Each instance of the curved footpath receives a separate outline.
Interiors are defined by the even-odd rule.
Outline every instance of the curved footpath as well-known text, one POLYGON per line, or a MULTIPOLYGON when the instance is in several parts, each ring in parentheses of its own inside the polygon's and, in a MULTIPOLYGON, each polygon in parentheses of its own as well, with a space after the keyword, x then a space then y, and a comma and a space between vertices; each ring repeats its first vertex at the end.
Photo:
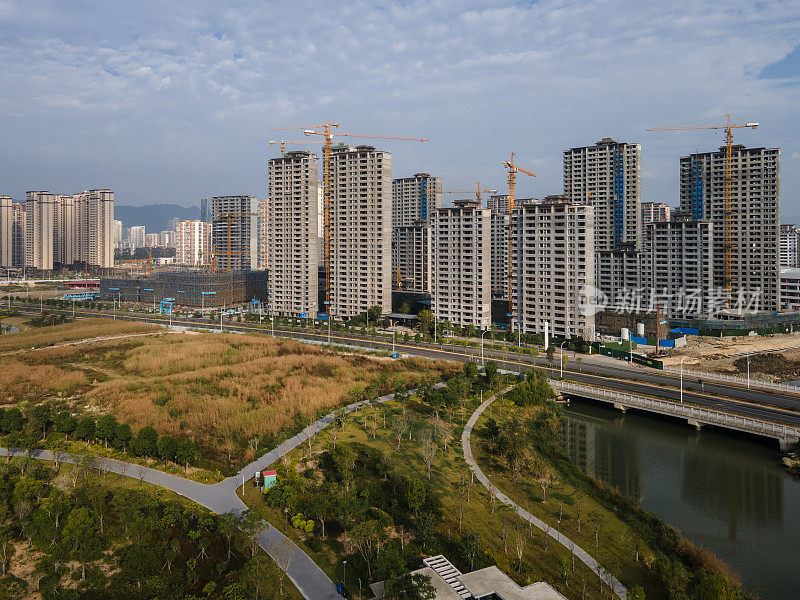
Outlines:
MULTIPOLYGON (((165 488, 198 504, 218 514, 229 513, 240 514, 248 508, 236 494, 236 488, 253 478, 255 471, 260 471, 278 460, 332 423, 335 417, 334 413, 329 413, 278 446, 245 466, 239 473, 216 484, 204 484, 140 465, 110 459, 98 458, 94 466, 110 472, 130 477, 165 488)), ((308 555, 274 526, 264 521, 265 528, 258 535, 259 544, 276 562, 307 600, 334 600, 340 598, 332 581, 308 555)), ((28 456, 43 460, 53 460, 53 452, 46 450, 33 450, 28 456)), ((344 412, 348 413, 371 403, 365 400, 345 406, 344 412)), ((22 450, 0 448, 3 456, 28 455, 22 450)), ((60 462, 75 463, 77 458, 60 453, 60 462)), ((382 403, 394 398, 394 393, 377 398, 372 404, 382 403)), ((442 382, 435 387, 443 387, 442 382)))
MULTIPOLYGON (((563 534, 554 532, 552 528, 517 504, 497 489, 490 481, 477 464, 473 456, 471 448, 470 437, 474 427, 484 410, 496 400, 495 395, 482 403, 472 415, 465 426, 462 436, 462 448, 465 460, 477 479, 495 498, 512 509, 520 517, 544 532, 568 550, 573 543, 563 534)), ((593 557, 575 543, 573 552, 581 561, 608 584, 613 583, 615 594, 622 600, 627 600, 627 589, 616 579, 602 568, 593 557)))

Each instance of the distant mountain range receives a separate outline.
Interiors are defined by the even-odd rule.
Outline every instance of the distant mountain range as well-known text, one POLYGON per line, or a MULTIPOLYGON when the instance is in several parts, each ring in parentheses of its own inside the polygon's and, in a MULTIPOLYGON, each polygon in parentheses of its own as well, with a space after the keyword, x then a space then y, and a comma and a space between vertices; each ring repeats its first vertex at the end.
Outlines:
POLYGON ((116 204, 114 208, 115 219, 123 221, 123 227, 139 226, 144 225, 147 233, 156 233, 169 228, 169 221, 176 217, 182 220, 200 219, 200 206, 185 207, 177 204, 155 204, 140 206, 129 206, 116 204))

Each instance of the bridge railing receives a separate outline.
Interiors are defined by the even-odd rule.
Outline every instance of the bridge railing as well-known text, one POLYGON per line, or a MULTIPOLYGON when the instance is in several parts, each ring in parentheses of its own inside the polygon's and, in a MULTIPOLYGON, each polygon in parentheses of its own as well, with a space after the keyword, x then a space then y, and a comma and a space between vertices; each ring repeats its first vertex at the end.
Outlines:
POLYGON ((639 396, 602 388, 561 381, 551 381, 551 385, 560 391, 565 391, 584 394, 588 397, 606 400, 626 406, 693 420, 707 424, 742 430, 780 439, 789 438, 800 438, 800 428, 788 426, 772 422, 715 410, 653 398, 639 396))
MULTIPOLYGON (((736 384, 744 387, 748 387, 748 379, 719 373, 706 372, 687 369, 683 368, 683 374, 685 378, 700 378, 707 381, 716 381, 736 384)), ((776 391, 787 392, 800 395, 800 386, 796 386, 791 384, 770 382, 750 378, 749 383, 750 388, 768 389, 776 391)), ((663 370, 673 373, 679 374, 681 371, 679 367, 669 366, 665 366, 663 370)))

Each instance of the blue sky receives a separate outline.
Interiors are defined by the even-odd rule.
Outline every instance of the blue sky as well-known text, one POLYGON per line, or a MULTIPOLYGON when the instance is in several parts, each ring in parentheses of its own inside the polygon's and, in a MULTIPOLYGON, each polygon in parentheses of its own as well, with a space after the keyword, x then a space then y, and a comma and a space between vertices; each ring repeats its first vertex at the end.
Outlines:
POLYGON ((562 192, 561 156, 564 148, 589 144, 606 136, 643 144, 643 200, 677 203, 678 155, 719 147, 723 136, 709 132, 647 133, 646 128, 665 125, 717 123, 727 111, 740 121, 760 121, 759 130, 736 133, 736 142, 783 148, 783 220, 800 222, 800 2, 740 1, 645 2, 628 0, 512 2, 453 0, 389 2, 153 2, 0 0, 0 133, 0 193, 22 198, 29 188, 71 192, 93 187, 111 187, 122 205, 168 202, 190 205, 209 195, 244 193, 265 197, 266 159, 279 153, 265 143, 278 135, 267 130, 337 120, 345 131, 432 138, 424 144, 391 142, 379 145, 393 152, 394 177, 426 171, 445 177, 445 187, 461 189, 477 180, 488 187, 505 188, 502 164, 512 149, 537 178, 520 182, 520 194, 539 196, 562 192))

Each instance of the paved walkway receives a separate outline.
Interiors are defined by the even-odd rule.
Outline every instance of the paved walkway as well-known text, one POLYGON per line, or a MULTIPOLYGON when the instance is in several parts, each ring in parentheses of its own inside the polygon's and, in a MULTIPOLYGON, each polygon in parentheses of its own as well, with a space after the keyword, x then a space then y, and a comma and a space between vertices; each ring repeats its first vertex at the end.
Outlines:
POLYGON ((471 416, 464 429, 462 436, 462 448, 466 462, 480 483, 498 500, 509 507, 519 516, 544 532, 568 550, 572 551, 581 561, 608 584, 613 583, 615 594, 622 600, 627 600, 627 589, 617 580, 602 568, 593 557, 575 543, 573 547, 573 542, 563 534, 555 532, 551 527, 521 507, 491 484, 488 478, 476 463, 472 453, 470 439, 475 424, 484 411, 497 397, 493 396, 482 403, 471 416))
MULTIPOLYGON (((217 514, 230 513, 240 514, 248 508, 236 494, 236 488, 253 478, 255 471, 260 471, 278 460, 332 423, 335 417, 334 413, 329 413, 278 446, 247 465, 239 473, 216 484, 204 484, 140 465, 104 458, 96 458, 93 466, 112 473, 123 475, 162 487, 191 500, 217 514)), ((265 527, 258 536, 259 544, 276 562, 307 600, 332 600, 340 598, 332 581, 308 555, 276 528, 265 522, 265 527)), ((53 452, 48 450, 34 450, 29 454, 33 458, 44 460, 53 460, 53 452)), ((345 414, 369 404, 366 400, 345 406, 343 410, 345 414)), ((0 448, 0 456, 4 457, 8 454, 24 456, 26 452, 16 449, 0 448)), ((75 464, 76 458, 60 452, 60 462, 75 464)), ((385 402, 393 398, 395 394, 389 394, 372 401, 373 405, 385 402)), ((434 387, 444 387, 444 383, 439 383, 434 387)))

